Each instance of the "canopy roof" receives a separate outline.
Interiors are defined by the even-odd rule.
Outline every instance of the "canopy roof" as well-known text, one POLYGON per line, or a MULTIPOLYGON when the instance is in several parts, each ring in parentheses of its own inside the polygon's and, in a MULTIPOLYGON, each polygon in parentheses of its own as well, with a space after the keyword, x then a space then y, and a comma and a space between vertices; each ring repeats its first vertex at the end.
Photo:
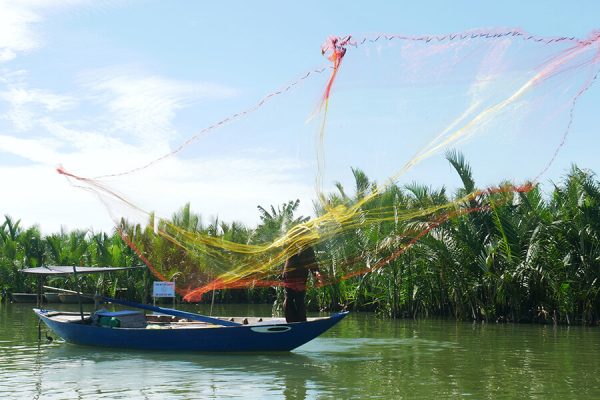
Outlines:
POLYGON ((78 266, 74 268, 73 266, 46 266, 42 267, 28 268, 20 270, 20 272, 32 274, 47 275, 69 275, 75 273, 81 274, 113 272, 117 271, 143 268, 145 266, 129 267, 92 267, 78 266))

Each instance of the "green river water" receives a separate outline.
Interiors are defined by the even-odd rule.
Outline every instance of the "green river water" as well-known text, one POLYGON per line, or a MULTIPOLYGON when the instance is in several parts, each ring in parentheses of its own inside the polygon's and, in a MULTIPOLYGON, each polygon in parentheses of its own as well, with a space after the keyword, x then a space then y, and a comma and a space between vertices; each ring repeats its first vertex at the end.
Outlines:
MULTIPOLYGON (((352 313, 337 326, 322 336, 290 353, 260 354, 218 354, 124 351, 69 345, 55 338, 52 342, 37 340, 37 321, 29 304, 0 304, 0 399, 187 399, 220 398, 281 399, 406 399, 461 398, 484 399, 511 398, 600 399, 600 328, 471 323, 443 320, 386 320, 364 313, 352 313)), ((242 315, 271 316, 270 306, 216 306, 213 315, 242 315)), ((198 310, 207 313, 208 308, 198 310)))

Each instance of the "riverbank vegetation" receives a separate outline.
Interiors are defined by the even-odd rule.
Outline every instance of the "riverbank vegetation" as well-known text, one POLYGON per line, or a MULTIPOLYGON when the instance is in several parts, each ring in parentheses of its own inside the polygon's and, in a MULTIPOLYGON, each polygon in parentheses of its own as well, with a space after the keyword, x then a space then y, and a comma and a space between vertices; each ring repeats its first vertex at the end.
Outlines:
MULTIPOLYGON (((378 190, 381 194, 360 206, 366 222, 341 236, 318 244, 317 254, 328 254, 321 264, 323 273, 336 276, 335 265, 376 265, 389 258, 384 267, 318 288, 310 288, 306 297, 311 309, 342 309, 375 311, 391 317, 412 317, 443 316, 466 320, 584 324, 597 325, 600 314, 600 183, 593 173, 574 166, 548 193, 542 193, 539 186, 527 191, 481 191, 477 196, 463 197, 477 190, 470 167, 459 153, 449 152, 447 158, 462 180, 463 187, 455 193, 416 184, 379 187, 360 170, 353 170, 356 187, 349 189, 337 184, 337 192, 328 194, 325 200, 329 204, 357 205, 370 191, 378 190), (431 224, 431 217, 402 222, 392 219, 377 221, 366 218, 372 210, 418 210, 449 203, 455 201, 453 216, 431 224), (407 247, 406 231, 427 231, 407 247), (389 257, 399 248, 407 248, 399 257, 389 257)), ((91 265, 134 266, 142 263, 116 232, 111 234, 83 231, 61 232, 42 237, 38 227, 23 227, 18 220, 6 216, 0 226, 0 287, 10 292, 34 291, 35 282, 17 271, 22 268, 44 265, 91 265)), ((259 243, 272 240, 287 226, 304 218, 295 214, 299 201, 291 201, 278 207, 259 208, 261 222, 254 228, 216 220, 206 223, 186 205, 173 216, 173 222, 187 230, 200 232, 240 243, 259 243)), ((83 288, 93 292, 98 285, 109 295, 124 294, 133 299, 147 299, 153 277, 144 269, 99 277, 83 276, 83 288)), ((273 302, 276 298, 276 289, 258 288, 243 290, 223 290, 214 295, 217 302, 273 302)), ((129 226, 138 241, 143 242, 145 231, 141 227, 129 226)), ((62 287, 74 287, 74 282, 60 278, 62 287)))

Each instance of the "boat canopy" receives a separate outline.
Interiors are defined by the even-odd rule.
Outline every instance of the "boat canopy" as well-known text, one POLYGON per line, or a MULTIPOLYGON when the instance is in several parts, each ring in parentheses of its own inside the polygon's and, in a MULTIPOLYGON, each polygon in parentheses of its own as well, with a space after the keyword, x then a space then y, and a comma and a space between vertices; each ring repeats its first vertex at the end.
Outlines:
POLYGON ((103 273, 144 268, 144 266, 128 267, 93 267, 79 266, 75 267, 71 266, 42 266, 44 267, 26 268, 19 271, 21 272, 30 274, 47 275, 70 275, 74 273, 80 274, 103 273))

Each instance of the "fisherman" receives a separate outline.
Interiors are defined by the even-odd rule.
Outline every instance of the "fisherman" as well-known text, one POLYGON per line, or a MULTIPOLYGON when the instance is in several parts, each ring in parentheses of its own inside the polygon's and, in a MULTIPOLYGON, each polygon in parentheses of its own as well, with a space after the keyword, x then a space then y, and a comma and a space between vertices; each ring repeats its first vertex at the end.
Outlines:
POLYGON ((287 323, 296 322, 303 322, 307 320, 306 315, 306 307, 305 302, 306 288, 309 272, 321 282, 322 280, 319 269, 314 250, 311 246, 304 249, 301 249, 287 260, 284 266, 283 275, 285 289, 284 310, 287 323))

